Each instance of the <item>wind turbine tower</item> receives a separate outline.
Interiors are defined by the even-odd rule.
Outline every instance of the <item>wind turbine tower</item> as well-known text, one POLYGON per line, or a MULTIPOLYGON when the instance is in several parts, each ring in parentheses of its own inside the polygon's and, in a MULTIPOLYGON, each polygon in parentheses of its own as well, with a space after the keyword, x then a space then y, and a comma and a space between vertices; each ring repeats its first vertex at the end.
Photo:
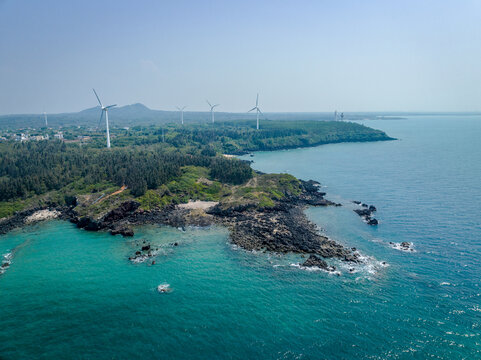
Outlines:
POLYGON ((109 124, 108 115, 108 109, 114 107, 118 105, 114 104, 114 105, 103 106, 94 88, 93 91, 100 105, 101 109, 101 115, 99 121, 99 125, 101 121, 104 113, 105 113, 106 125, 107 149, 111 147, 110 142, 109 124))
POLYGON ((184 109, 188 106, 183 106, 182 108, 178 107, 176 108, 180 111, 181 117, 181 123, 183 126, 184 122, 183 117, 184 109))
POLYGON ((210 108, 212 123, 214 123, 214 108, 220 105, 218 104, 216 104, 212 105, 207 99, 206 101, 210 107, 210 108))
POLYGON ((259 94, 257 94, 256 102, 256 106, 247 112, 250 112, 256 110, 257 124, 257 130, 259 130, 259 114, 263 114, 258 106, 259 104, 259 94))
POLYGON ((337 110, 335 110, 334 115, 334 121, 337 121, 338 116, 337 115, 337 110))
POLYGON ((47 116, 46 112, 44 112, 45 127, 48 127, 48 123, 47 116))

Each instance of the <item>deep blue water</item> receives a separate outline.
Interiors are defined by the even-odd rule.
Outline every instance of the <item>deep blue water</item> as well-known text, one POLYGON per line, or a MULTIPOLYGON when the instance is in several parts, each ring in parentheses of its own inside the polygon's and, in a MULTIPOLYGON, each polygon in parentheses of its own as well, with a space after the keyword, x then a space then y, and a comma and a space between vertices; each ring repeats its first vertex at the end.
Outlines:
POLYGON ((295 256, 276 256, 234 249, 228 242, 226 230, 221 228, 179 230, 153 226, 138 228, 134 240, 78 230, 69 223, 54 221, 15 231, 0 238, 0 254, 13 253, 12 264, 0 278, 0 358, 70 358, 103 359, 117 358, 270 359, 481 359, 481 143, 481 116, 422 116, 399 120, 364 121, 366 125, 381 129, 400 140, 388 142, 328 145, 314 148, 255 154, 253 167, 266 172, 288 172, 301 178, 320 180, 329 199, 344 203, 343 207, 311 208, 306 211, 327 235, 348 246, 357 247, 366 258, 366 264, 349 273, 349 267, 334 261, 341 275, 303 270, 291 265, 303 260, 295 256), (128 259, 144 238, 161 248, 155 264, 130 264, 128 259), (353 211, 352 199, 377 206, 378 227, 367 226, 353 211), (394 248, 388 243, 413 242, 415 251, 407 253, 394 248), (159 295, 156 286, 167 282, 174 291, 159 295), (170 246, 173 241, 179 241, 179 247, 170 246))

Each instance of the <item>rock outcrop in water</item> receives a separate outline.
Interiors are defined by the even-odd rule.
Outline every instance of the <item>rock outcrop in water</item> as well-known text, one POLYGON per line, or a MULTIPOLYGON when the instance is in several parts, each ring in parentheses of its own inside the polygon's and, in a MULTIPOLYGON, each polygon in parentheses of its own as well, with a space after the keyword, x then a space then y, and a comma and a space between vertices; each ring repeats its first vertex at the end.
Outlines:
POLYGON ((303 263, 302 262, 301 266, 306 267, 311 267, 309 268, 315 267, 330 272, 335 271, 335 267, 334 266, 330 266, 322 259, 315 255, 310 255, 308 259, 303 263))
POLYGON ((405 242, 398 243, 390 242, 391 247, 395 249, 407 252, 414 252, 414 244, 409 242, 403 241, 405 242))
POLYGON ((128 227, 115 227, 114 229, 110 230, 110 233, 113 235, 121 235, 125 237, 130 237, 134 236, 134 230, 128 227))
POLYGON ((378 225, 378 220, 372 217, 372 214, 377 211, 376 207, 372 205, 368 205, 360 202, 361 201, 351 201, 354 203, 361 206, 363 208, 359 209, 354 209, 354 213, 355 212, 362 218, 363 218, 368 225, 378 225))

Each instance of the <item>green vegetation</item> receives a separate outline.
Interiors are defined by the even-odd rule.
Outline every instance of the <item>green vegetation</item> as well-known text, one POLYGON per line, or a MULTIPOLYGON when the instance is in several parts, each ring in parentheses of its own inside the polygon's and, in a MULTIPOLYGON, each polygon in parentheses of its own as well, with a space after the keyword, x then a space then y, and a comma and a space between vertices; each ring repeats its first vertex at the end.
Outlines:
POLYGON ((280 200, 286 196, 295 195, 299 195, 301 191, 299 180, 289 174, 262 174, 254 177, 242 186, 233 186, 231 195, 220 200, 223 207, 228 207, 241 205, 252 204, 264 208, 274 207, 274 200, 280 200))
MULTIPOLYGON (((77 205, 76 210, 81 214, 102 214, 125 200, 135 198, 145 210, 158 209, 170 204, 183 203, 192 200, 218 201, 222 204, 254 204, 261 207, 271 207, 277 199, 300 192, 298 180, 289 175, 254 175, 248 162, 222 156, 225 152, 237 154, 258 150, 272 150, 346 141, 373 141, 390 139, 385 133, 357 124, 345 122, 303 121, 296 122, 282 121, 263 121, 261 130, 255 130, 253 122, 241 121, 199 125, 155 127, 136 127, 129 129, 114 129, 112 139, 113 149, 105 149, 103 133, 94 132, 89 134, 89 142, 83 144, 53 140, 20 142, 8 141, 0 143, 0 218, 11 215, 17 211, 37 206, 56 205, 77 205)), ((85 135, 85 130, 73 128, 63 130, 72 139, 85 135)))
MULTIPOLYGON (((255 129, 255 123, 251 121, 240 121, 238 122, 221 122, 214 124, 201 124, 185 126, 175 125, 168 125, 164 127, 164 141, 176 147, 201 146, 208 146, 214 152, 233 154, 241 154, 253 151, 261 151, 313 146, 330 143, 374 141, 387 140, 391 139, 382 131, 373 129, 356 123, 335 121, 263 121, 259 130, 255 129)), ((137 126, 127 130, 119 130, 116 134, 115 142, 116 146, 144 145, 162 142, 162 128, 154 126, 146 127, 137 126)), ((96 145, 103 146, 103 138, 101 143, 96 145)))
POLYGON ((210 180, 209 172, 207 168, 203 167, 187 166, 182 169, 182 175, 156 190, 149 190, 142 196, 137 199, 143 208, 147 210, 158 209, 170 204, 186 203, 188 200, 219 201, 221 197, 230 194, 229 186, 218 181, 210 180))
POLYGON ((3 143, 0 147, 2 155, 0 159, 0 201, 5 201, 43 194, 53 190, 59 190, 72 183, 82 188, 93 186, 106 182, 119 186, 126 185, 134 196, 141 196, 149 189, 156 189, 181 175, 181 167, 190 165, 207 167, 217 179, 236 184, 244 182, 252 176, 252 172, 248 164, 236 159, 223 159, 213 156, 203 155, 201 149, 176 149, 163 144, 156 144, 149 146, 127 147, 108 150, 67 145, 59 141, 44 141, 40 142, 14 143, 3 143))

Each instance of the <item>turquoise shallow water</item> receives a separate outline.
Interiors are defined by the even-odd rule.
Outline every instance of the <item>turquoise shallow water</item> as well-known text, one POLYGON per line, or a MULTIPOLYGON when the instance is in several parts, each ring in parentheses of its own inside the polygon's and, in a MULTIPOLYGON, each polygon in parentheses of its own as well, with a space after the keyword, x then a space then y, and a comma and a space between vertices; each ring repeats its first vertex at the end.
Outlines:
POLYGON ((228 243, 226 229, 213 227, 206 229, 189 228, 184 232, 171 228, 153 226, 138 228, 134 240, 78 230, 69 223, 58 221, 39 224, 0 237, 0 254, 12 253, 12 264, 0 278, 0 358, 66 358, 99 359, 147 357, 151 358, 234 359, 254 358, 277 359, 463 359, 481 358, 481 189, 478 182, 481 177, 481 117, 424 116, 398 120, 365 121, 367 125, 384 130, 401 140, 391 142, 329 145, 315 148, 255 154, 253 167, 266 172, 289 172, 301 178, 320 180, 329 198, 345 205, 339 208, 309 208, 306 213, 331 237, 348 246, 356 246, 366 257, 367 265, 358 267, 349 275, 347 267, 337 263, 341 276, 303 270, 290 265, 301 260, 295 256, 281 257, 237 250, 228 243), (128 258, 137 248, 139 239, 146 239, 161 248, 155 265, 129 263, 128 258), (376 205, 381 223, 376 229, 364 224, 354 212, 350 199, 376 205), (388 242, 413 241, 416 252, 406 253, 392 248, 388 242), (155 288, 162 283, 169 283, 174 291, 160 295, 155 288), (179 242, 178 248, 169 245, 175 241, 179 242))

